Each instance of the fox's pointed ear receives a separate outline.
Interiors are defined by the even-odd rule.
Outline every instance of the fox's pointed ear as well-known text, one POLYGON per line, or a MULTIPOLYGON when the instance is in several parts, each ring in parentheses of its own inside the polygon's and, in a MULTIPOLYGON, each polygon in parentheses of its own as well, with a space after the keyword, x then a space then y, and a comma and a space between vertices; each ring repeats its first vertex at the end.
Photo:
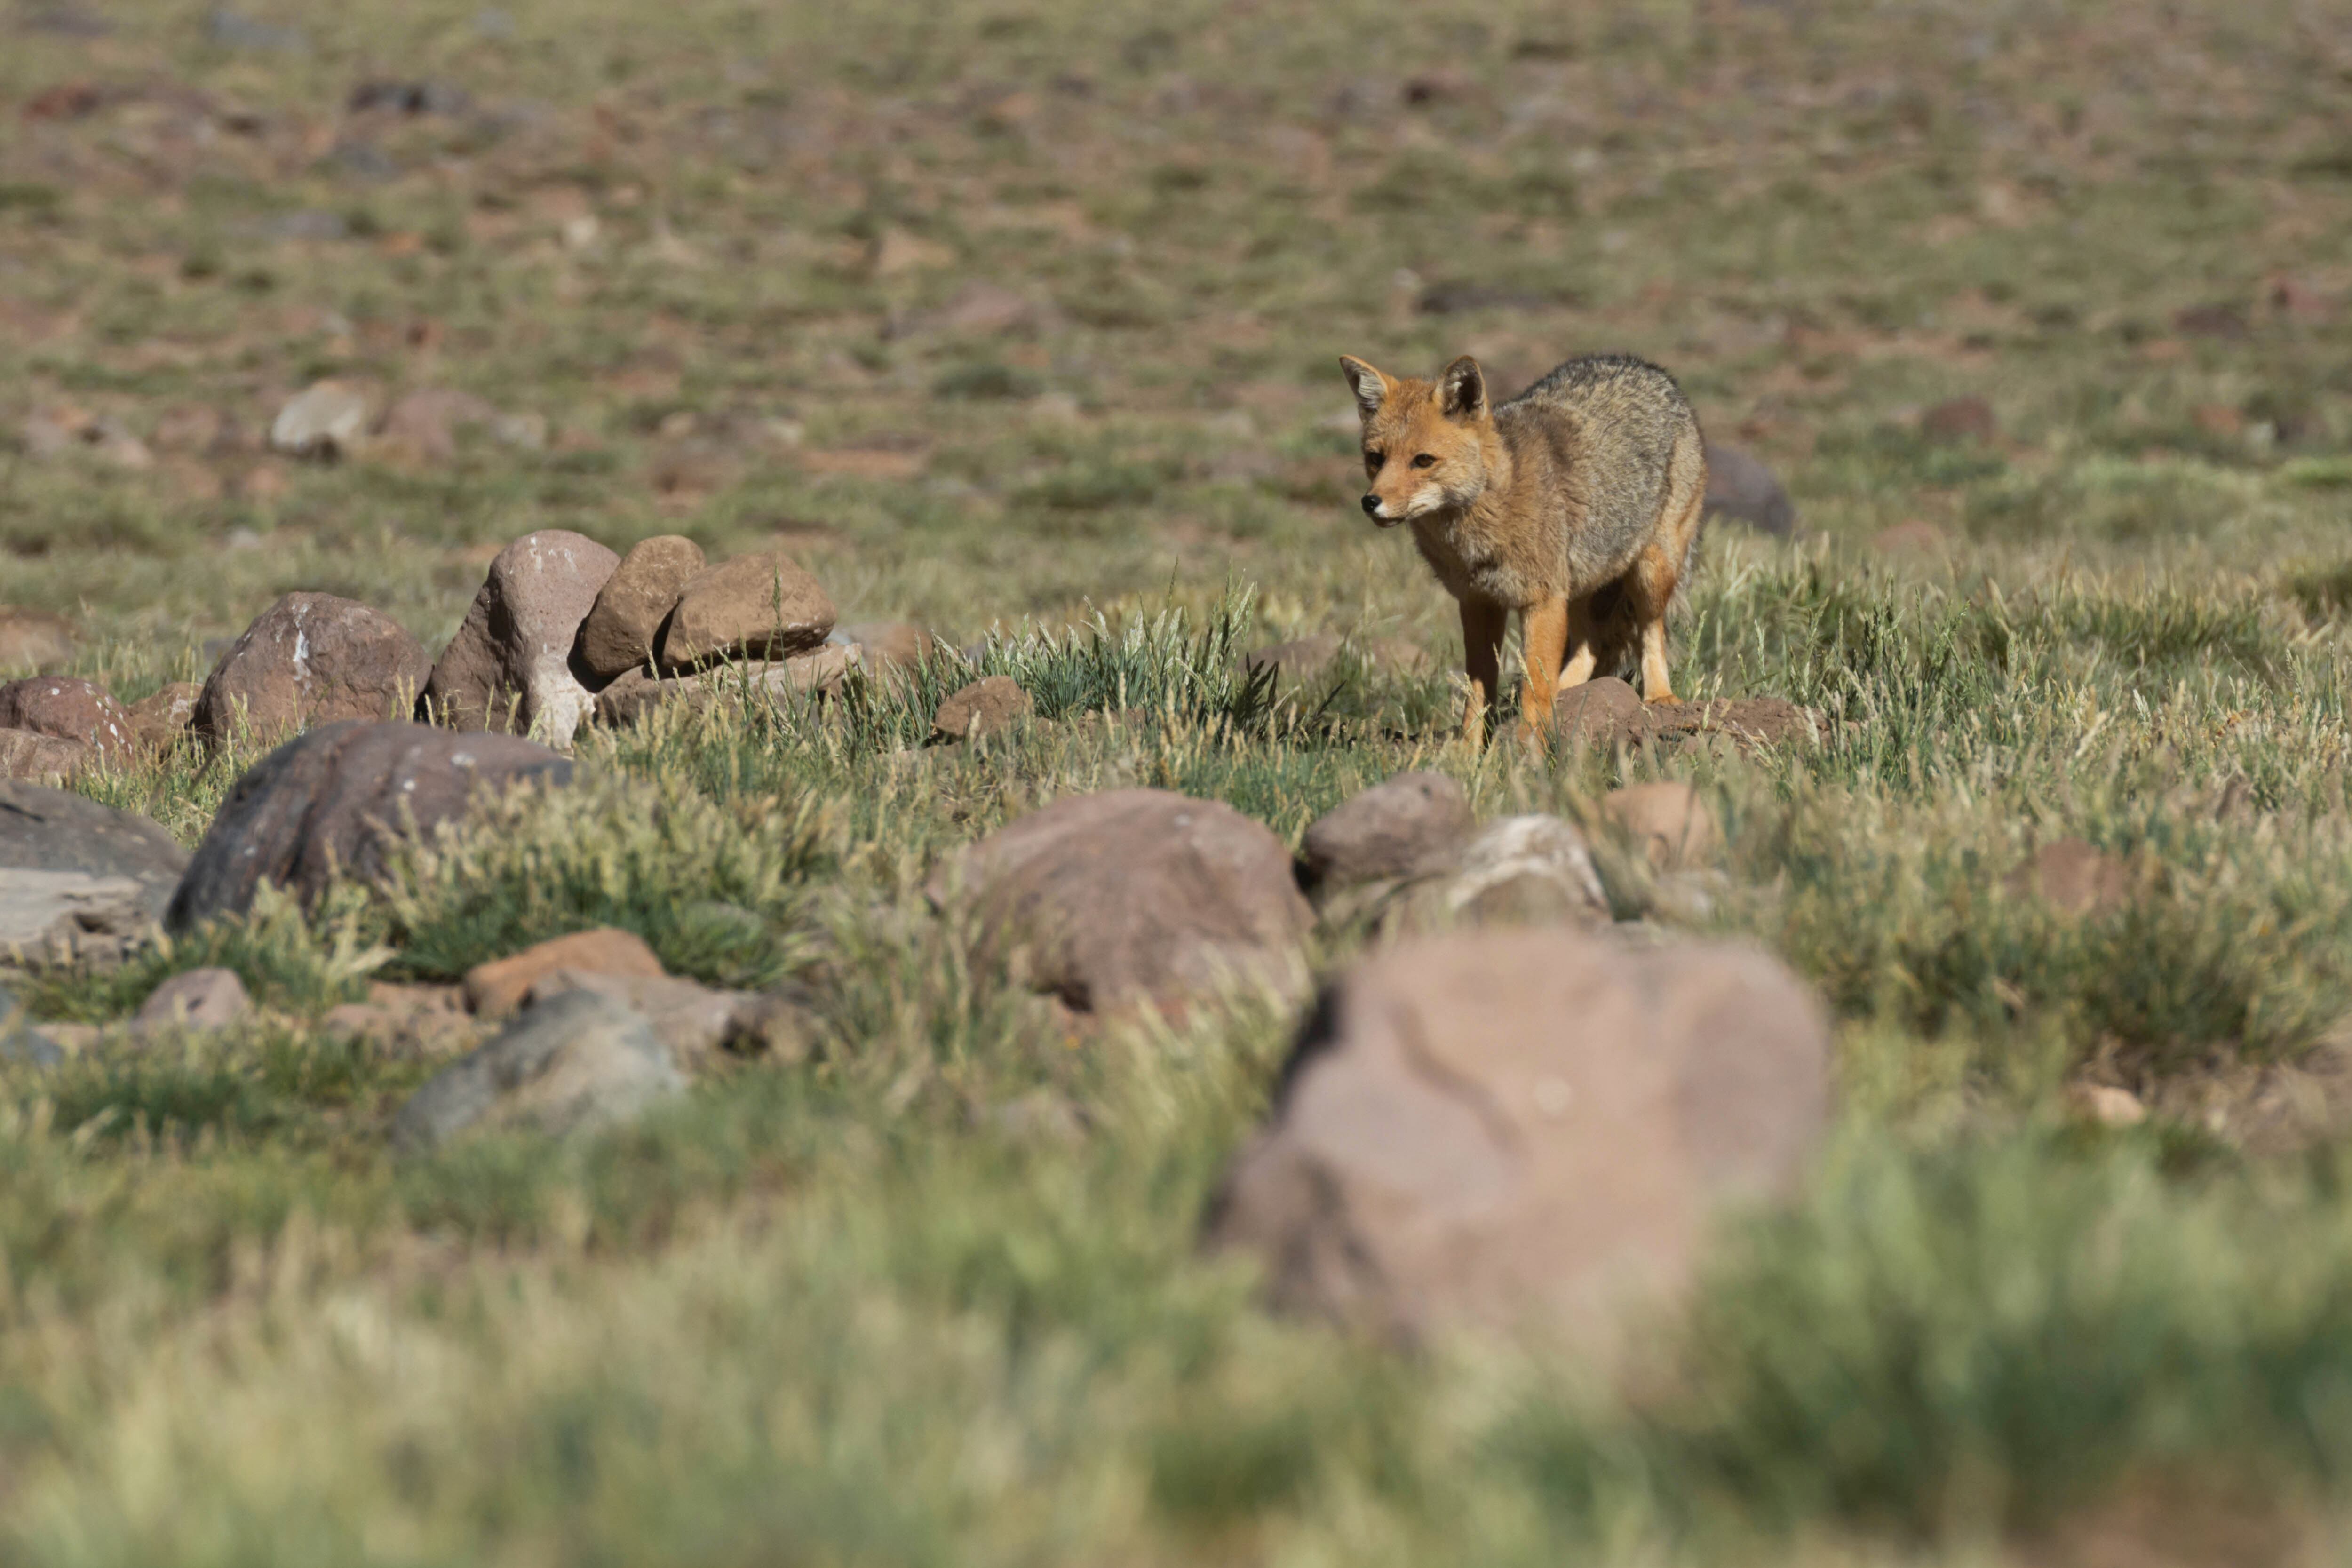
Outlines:
POLYGON ((1465 354, 1451 362, 1438 376, 1437 390, 1441 411, 1449 417, 1475 419, 1485 416, 1487 410, 1487 396, 1484 374, 1474 357, 1465 354))
POLYGON ((1343 354, 1339 362, 1344 374, 1349 382, 1361 416, 1368 421, 1377 413, 1385 400, 1392 384, 1387 376, 1366 362, 1343 354))

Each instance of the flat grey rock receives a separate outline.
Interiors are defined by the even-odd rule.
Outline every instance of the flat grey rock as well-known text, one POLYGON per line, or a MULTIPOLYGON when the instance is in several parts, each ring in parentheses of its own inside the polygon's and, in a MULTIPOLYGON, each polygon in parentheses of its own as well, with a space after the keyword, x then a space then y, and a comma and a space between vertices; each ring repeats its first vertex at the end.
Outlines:
POLYGON ((161 919, 190 856, 160 825, 140 816, 101 805, 72 792, 0 779, 0 950, 67 960, 96 949, 121 949, 142 940, 161 919))

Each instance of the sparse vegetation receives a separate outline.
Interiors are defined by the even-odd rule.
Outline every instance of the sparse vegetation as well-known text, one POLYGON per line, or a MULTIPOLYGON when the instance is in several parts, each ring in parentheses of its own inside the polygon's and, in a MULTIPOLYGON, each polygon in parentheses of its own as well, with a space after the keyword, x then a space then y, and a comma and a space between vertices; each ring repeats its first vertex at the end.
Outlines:
MULTIPOLYGON (((209 668, 205 647, 298 587, 365 599, 440 647, 501 543, 539 526, 793 552, 854 620, 923 620, 946 644, 912 676, 782 709, 726 699, 583 741, 582 779, 408 855, 388 897, 269 908, 104 973, 11 980, 37 1017, 110 1024, 174 970, 234 967, 267 1011, 232 1034, 0 1071, 0 1554, 23 1563, 824 1563, 2291 1562, 2347 1540, 2346 1129, 2327 1044, 2352 1007, 2351 607, 2352 195, 2340 110, 2352 31, 2308 5, 1265 7, 1017 2, 637 8, 595 0, 239 11, 147 0, 17 7, 0 20, 0 601, 74 614, 88 633, 74 668, 130 700, 209 668), (1605 1382, 1560 1347, 1457 1342, 1412 1359, 1263 1311, 1244 1269, 1197 1254, 1202 1205, 1265 1101, 1296 1020, 1270 997, 1088 1036, 990 969, 921 890, 942 855, 1059 793, 1148 784, 1228 801, 1288 839, 1349 794, 1410 765, 1454 773, 1479 811, 1589 811, 1622 777, 1690 778, 1723 819, 1731 876, 1705 924, 1766 945, 1821 990, 1838 1019, 1840 1128, 1791 1210, 1730 1217, 1690 1320, 1655 1323, 1633 1374, 1605 1382), (1792 543, 1717 526, 1676 634, 1685 696, 1784 696, 1828 715, 1821 748, 1562 758, 1454 747, 1454 610, 1400 541, 1360 525, 1340 351, 1424 371, 1467 349, 1513 387, 1571 352, 1613 347, 1675 368, 1710 432, 1773 465, 1805 518, 1792 543), (824 1027, 811 1060, 740 1066, 627 1130, 560 1146, 499 1135, 396 1163, 384 1123, 429 1069, 320 1028, 373 975, 426 979, 593 923, 635 930, 677 974, 803 988, 824 1027), (467 432, 446 453, 293 462, 260 439, 282 399, 319 376, 465 390, 545 426, 467 432), (2126 867, 2130 897, 2076 915, 2018 890, 2037 848, 2071 837, 2126 867), (971 746, 925 746, 935 705, 975 669, 1018 679, 1038 718, 971 746), (1325 631, 1351 646, 1303 684, 1246 668, 1245 648, 1325 631), (2111 1131, 2069 1109, 2080 1081, 2132 1089, 2150 1116, 2111 1131), (1994 435, 1946 440, 1921 416, 1962 395, 1987 401, 1994 435), (461 89, 367 99, 366 80, 461 89)), ((79 786, 195 840, 251 752, 142 763, 79 786)))

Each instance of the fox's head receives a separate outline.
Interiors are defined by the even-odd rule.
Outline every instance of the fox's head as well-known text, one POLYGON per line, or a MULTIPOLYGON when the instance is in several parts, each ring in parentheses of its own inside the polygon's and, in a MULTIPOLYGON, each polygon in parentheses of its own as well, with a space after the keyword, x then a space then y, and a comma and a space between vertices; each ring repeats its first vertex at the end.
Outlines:
POLYGON ((1340 364, 1354 391, 1362 423, 1362 452, 1369 482, 1360 504, 1380 528, 1389 528, 1430 513, 1466 506, 1486 486, 1489 454, 1494 448, 1494 426, 1483 373, 1473 357, 1454 359, 1433 380, 1391 378, 1363 361, 1342 355, 1340 364))

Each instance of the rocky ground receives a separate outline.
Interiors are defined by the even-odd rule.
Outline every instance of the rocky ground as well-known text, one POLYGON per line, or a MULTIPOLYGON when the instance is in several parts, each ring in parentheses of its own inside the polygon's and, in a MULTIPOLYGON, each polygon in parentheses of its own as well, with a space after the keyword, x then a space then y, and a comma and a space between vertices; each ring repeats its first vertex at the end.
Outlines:
POLYGON ((0 1533, 9 1562, 2303 1563, 2346 1539, 2352 809, 2345 789, 2352 192, 2341 107, 2352 33, 2311 6, 1070 7, 425 6, 327 13, 72 1, 0 15, 0 1533), (1563 694, 1544 743, 1461 744, 1453 608, 1400 542, 1352 522, 1353 419, 1336 354, 1424 370, 1469 349, 1506 384, 1594 348, 1635 348, 1675 369, 1709 430, 1709 535, 1675 631, 1678 710, 1608 678, 1563 694))

